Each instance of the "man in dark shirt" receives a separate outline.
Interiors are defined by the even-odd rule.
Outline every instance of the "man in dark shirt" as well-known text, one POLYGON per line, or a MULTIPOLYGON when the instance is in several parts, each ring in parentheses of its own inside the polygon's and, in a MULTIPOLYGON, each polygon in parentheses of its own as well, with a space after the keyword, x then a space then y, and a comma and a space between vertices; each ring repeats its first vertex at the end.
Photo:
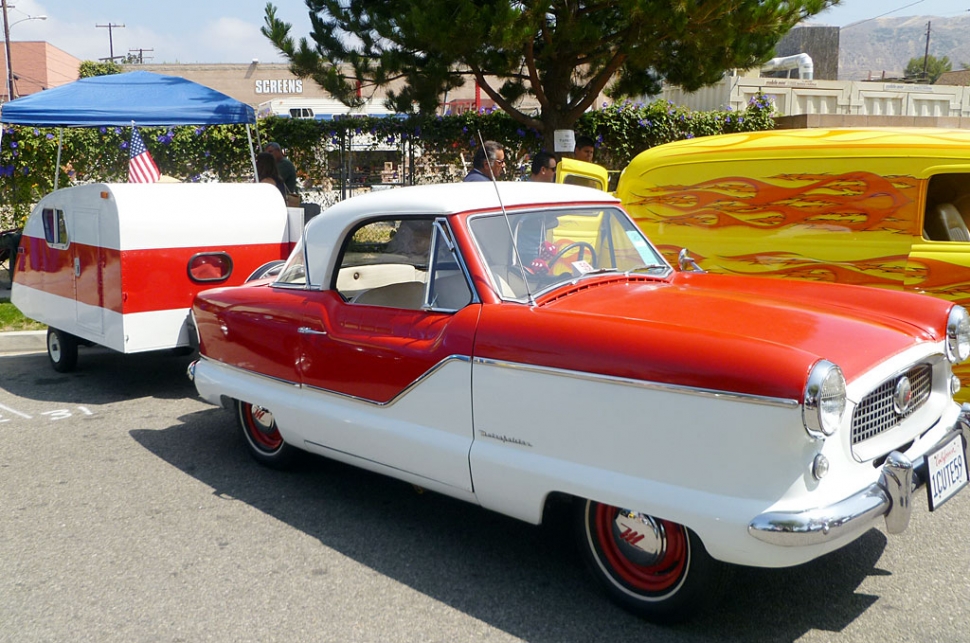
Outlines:
POLYGON ((278 172, 284 183, 288 193, 296 195, 299 193, 297 185, 297 178, 296 169, 294 165, 284 154, 280 145, 275 142, 269 142, 263 146, 263 151, 267 152, 273 155, 276 160, 278 172))
POLYGON ((499 180, 503 174, 505 163, 505 152, 503 144, 493 141, 485 141, 483 145, 476 150, 473 159, 473 168, 464 179, 465 182, 484 181, 499 180))

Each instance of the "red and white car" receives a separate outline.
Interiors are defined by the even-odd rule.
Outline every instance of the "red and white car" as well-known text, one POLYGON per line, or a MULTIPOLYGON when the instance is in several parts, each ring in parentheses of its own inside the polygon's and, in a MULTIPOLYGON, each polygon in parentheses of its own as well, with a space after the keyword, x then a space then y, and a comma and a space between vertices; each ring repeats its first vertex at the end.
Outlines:
POLYGON ((952 401, 952 366, 970 353, 970 323, 965 309, 934 298, 867 288, 713 275, 671 268, 612 197, 587 188, 519 183, 463 184, 403 188, 354 198, 334 206, 308 224, 303 237, 276 280, 202 292, 193 303, 201 357, 189 370, 203 399, 234 409, 251 455, 269 466, 284 466, 302 451, 318 453, 538 524, 552 502, 566 499, 574 504, 576 531, 589 568, 620 605, 657 621, 677 620, 704 603, 721 583, 728 563, 768 567, 797 565, 839 548, 881 523, 892 534, 907 528, 916 489, 927 487, 932 510, 965 486, 970 413, 952 401))

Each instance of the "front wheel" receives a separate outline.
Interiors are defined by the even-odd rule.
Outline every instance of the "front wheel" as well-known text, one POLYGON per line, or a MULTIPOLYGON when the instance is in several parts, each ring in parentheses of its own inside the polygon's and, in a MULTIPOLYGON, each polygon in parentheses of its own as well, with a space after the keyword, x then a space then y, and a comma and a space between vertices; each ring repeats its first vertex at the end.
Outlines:
POLYGON ((236 407, 238 424, 241 430, 250 455, 261 464, 278 469, 288 469, 296 462, 300 452, 294 447, 284 442, 281 436, 272 413, 267 408, 241 401, 236 401, 236 407))
POLYGON ((639 616, 658 623, 673 623, 685 620, 716 600, 727 579, 728 567, 708 555, 697 535, 682 525, 643 514, 588 500, 579 500, 576 504, 576 518, 577 534, 581 551, 588 568, 613 600, 625 609, 639 616))
POLYGON ((61 373, 65 373, 75 370, 78 358, 78 340, 75 336, 55 328, 48 327, 47 338, 47 351, 50 362, 54 370, 61 373))

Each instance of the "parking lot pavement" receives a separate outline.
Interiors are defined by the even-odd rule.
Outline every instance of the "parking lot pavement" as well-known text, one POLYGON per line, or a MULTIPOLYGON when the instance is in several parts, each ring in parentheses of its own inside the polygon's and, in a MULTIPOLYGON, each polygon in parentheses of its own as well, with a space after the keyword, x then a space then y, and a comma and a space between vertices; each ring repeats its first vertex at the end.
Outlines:
MULTIPOLYGON (((46 331, 15 331, 0 333, 0 355, 10 355, 37 352, 42 352, 46 350, 46 331)), ((5 268, 0 265, 0 301, 10 300, 10 285, 5 268)))
POLYGON ((12 355, 39 352, 44 352, 46 349, 46 331, 14 331, 0 333, 0 355, 12 355))

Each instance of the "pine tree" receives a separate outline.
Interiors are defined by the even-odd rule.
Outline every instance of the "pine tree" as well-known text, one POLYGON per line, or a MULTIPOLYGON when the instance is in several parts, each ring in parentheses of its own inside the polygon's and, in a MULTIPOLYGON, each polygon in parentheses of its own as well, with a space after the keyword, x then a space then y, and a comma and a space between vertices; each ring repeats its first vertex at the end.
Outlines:
POLYGON ((489 98, 521 124, 539 130, 550 145, 553 130, 570 128, 604 91, 614 99, 658 93, 662 79, 691 90, 719 81, 726 69, 755 67, 772 56, 775 43, 803 18, 817 13, 840 0, 421 0, 304 0, 309 10, 312 42, 302 37, 298 43, 289 35, 293 26, 278 19, 273 3, 266 4, 263 33, 290 62, 293 73, 312 80, 348 105, 359 103, 377 87, 385 88, 389 104, 400 112, 435 112, 446 92, 474 79, 489 98), (539 116, 517 109, 518 100, 530 93, 542 107, 539 116))

